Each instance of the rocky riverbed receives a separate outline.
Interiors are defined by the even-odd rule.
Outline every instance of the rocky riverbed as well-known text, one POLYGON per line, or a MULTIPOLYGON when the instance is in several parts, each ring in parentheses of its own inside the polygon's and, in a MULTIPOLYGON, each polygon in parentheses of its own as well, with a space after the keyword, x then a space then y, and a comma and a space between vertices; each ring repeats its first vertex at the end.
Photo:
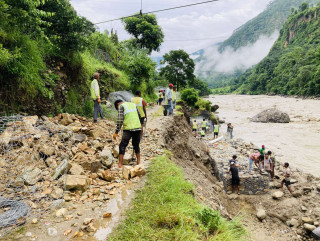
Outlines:
MULTIPOLYGON (((234 127, 234 135, 243 139, 248 143, 252 142, 259 147, 263 144, 266 145, 266 149, 274 151, 277 155, 277 158, 283 162, 288 162, 293 166, 307 173, 311 173, 319 178, 320 168, 320 159, 319 161, 320 150, 319 146, 320 140, 320 100, 312 99, 305 99, 289 97, 271 96, 257 96, 235 95, 225 95, 223 96, 212 96, 208 99, 214 104, 219 105, 218 114, 221 119, 232 123, 234 127), (250 119, 262 111, 271 108, 276 108, 290 115, 290 123, 261 123, 251 122, 250 119)), ((221 128, 222 133, 226 131, 225 123, 221 128)))

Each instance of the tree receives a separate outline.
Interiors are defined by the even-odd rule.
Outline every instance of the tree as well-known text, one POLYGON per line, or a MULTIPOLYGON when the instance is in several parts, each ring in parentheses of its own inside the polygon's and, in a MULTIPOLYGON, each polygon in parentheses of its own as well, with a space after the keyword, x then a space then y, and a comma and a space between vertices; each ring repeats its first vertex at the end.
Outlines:
POLYGON ((194 70, 195 66, 194 62, 184 50, 173 50, 163 56, 164 60, 160 62, 166 66, 162 68, 160 73, 171 82, 175 85, 176 85, 179 91, 179 87, 185 87, 187 84, 187 82, 192 80, 195 78, 194 74, 194 70))
POLYGON ((132 17, 126 18, 122 20, 125 29, 129 34, 133 35, 135 39, 131 40, 142 49, 147 49, 149 54, 153 51, 159 51, 160 46, 164 40, 164 34, 160 26, 158 25, 156 17, 154 14, 145 14, 143 15, 137 15, 132 17))
POLYGON ((194 80, 189 81, 188 86, 189 87, 193 88, 199 91, 201 97, 202 96, 209 95, 211 92, 210 88, 208 87, 208 83, 205 82, 197 78, 192 79, 194 80))

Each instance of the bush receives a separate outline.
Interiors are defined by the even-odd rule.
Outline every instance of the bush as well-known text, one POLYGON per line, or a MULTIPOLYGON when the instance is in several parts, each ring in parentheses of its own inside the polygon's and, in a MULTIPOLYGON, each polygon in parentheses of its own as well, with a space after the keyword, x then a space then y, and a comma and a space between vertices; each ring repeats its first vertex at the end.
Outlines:
POLYGON ((201 98, 199 98, 199 99, 196 103, 195 105, 197 109, 211 111, 211 102, 203 99, 201 98))
POLYGON ((194 89, 192 88, 190 89, 186 89, 182 91, 181 98, 186 104, 192 107, 194 107, 199 98, 198 96, 198 92, 194 89))

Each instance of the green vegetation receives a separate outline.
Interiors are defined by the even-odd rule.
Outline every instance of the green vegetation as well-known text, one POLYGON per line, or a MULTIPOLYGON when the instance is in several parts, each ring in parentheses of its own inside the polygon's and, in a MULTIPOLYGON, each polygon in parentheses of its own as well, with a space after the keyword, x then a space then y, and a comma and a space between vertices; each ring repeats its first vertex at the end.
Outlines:
POLYGON ((234 91, 237 93, 260 94, 265 94, 271 92, 278 94, 307 96, 320 94, 320 49, 319 45, 320 41, 320 20, 318 17, 320 13, 320 4, 316 7, 309 8, 305 3, 299 9, 300 11, 293 11, 280 33, 280 35, 267 57, 256 66, 234 80, 229 91, 234 91))
MULTIPOLYGON (((222 52, 227 48, 231 48, 235 50, 254 43, 263 35, 268 36, 272 35, 276 30, 280 30, 282 28, 288 17, 292 12, 296 8, 304 2, 311 4, 315 4, 319 2, 319 0, 273 0, 263 12, 234 31, 234 32, 229 38, 219 45, 219 51, 222 52)), ((197 73, 197 77, 207 82, 212 89, 223 88, 230 85, 233 80, 238 77, 246 71, 245 69, 238 69, 230 73, 215 72, 214 69, 208 70, 203 68, 202 63, 207 63, 206 57, 203 53, 206 51, 200 50, 201 55, 195 61, 200 70, 205 70, 197 73)), ((219 91, 225 92, 225 90, 221 89, 219 91)), ((218 93, 215 89, 213 93, 218 93)))
POLYGON ((163 76, 176 86, 179 91, 180 89, 178 88, 182 87, 182 88, 187 86, 188 81, 192 81, 195 77, 194 74, 194 70, 195 66, 194 62, 190 57, 188 53, 187 53, 183 50, 173 50, 163 56, 164 60, 160 62, 166 66, 162 68, 160 74, 163 76))
POLYGON ((191 88, 192 89, 184 89, 181 94, 181 99, 189 106, 194 107, 197 102, 199 99, 198 93, 195 89, 191 88))
POLYGON ((123 19, 122 21, 127 32, 135 37, 131 42, 135 45, 141 47, 139 48, 146 49, 150 53, 153 51, 159 51, 160 46, 164 40, 164 35, 162 30, 160 26, 158 25, 156 17, 154 14, 142 15, 138 14, 135 16, 123 19))
POLYGON ((270 3, 266 9, 266 10, 259 14, 259 15, 237 29, 232 35, 232 36, 225 41, 220 45, 219 50, 222 52, 225 48, 229 46, 236 50, 241 47, 256 42, 261 35, 265 35, 269 36, 276 30, 281 29, 283 25, 292 11, 292 8, 296 8, 304 2, 313 3, 319 2, 315 0, 275 0, 270 3))
POLYGON ((138 192, 137 196, 133 201, 133 205, 127 212, 127 218, 119 226, 109 239, 113 241, 120 240, 193 240, 220 240, 222 241, 247 240, 246 232, 240 223, 239 219, 228 221, 221 217, 220 213, 204 206, 198 203, 193 195, 195 186, 184 180, 182 170, 175 165, 167 156, 162 156, 153 160, 148 170, 147 181, 144 188, 138 192))
POLYGON ((147 99, 155 99, 153 89, 158 79, 155 69, 156 65, 152 61, 149 55, 152 50, 157 50, 163 41, 163 34, 154 15, 136 16, 139 21, 135 21, 136 17, 130 18, 130 34, 136 23, 135 42, 131 40, 119 43, 117 34, 101 33, 96 31, 92 23, 83 17, 78 16, 68 0, 43 0, 39 1, 21 0, 12 1, 8 0, 0 0, 0 83, 1 87, 0 94, 0 113, 25 112, 39 114, 56 114, 60 112, 67 112, 85 115, 92 115, 92 109, 93 105, 89 95, 89 88, 93 73, 97 71, 100 73, 100 85, 102 96, 105 100, 110 92, 120 90, 135 90, 139 88, 147 99))

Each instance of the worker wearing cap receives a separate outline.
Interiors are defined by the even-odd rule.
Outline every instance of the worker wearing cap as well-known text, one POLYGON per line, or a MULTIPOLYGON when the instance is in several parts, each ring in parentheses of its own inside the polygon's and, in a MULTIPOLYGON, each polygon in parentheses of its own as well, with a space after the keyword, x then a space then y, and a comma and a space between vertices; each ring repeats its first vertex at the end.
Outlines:
POLYGON ((166 92, 166 98, 165 96, 166 102, 167 105, 168 103, 168 109, 169 115, 172 115, 173 114, 172 103, 172 98, 173 98, 172 94, 173 84, 172 85, 170 82, 169 87, 166 91, 165 94, 166 92))

